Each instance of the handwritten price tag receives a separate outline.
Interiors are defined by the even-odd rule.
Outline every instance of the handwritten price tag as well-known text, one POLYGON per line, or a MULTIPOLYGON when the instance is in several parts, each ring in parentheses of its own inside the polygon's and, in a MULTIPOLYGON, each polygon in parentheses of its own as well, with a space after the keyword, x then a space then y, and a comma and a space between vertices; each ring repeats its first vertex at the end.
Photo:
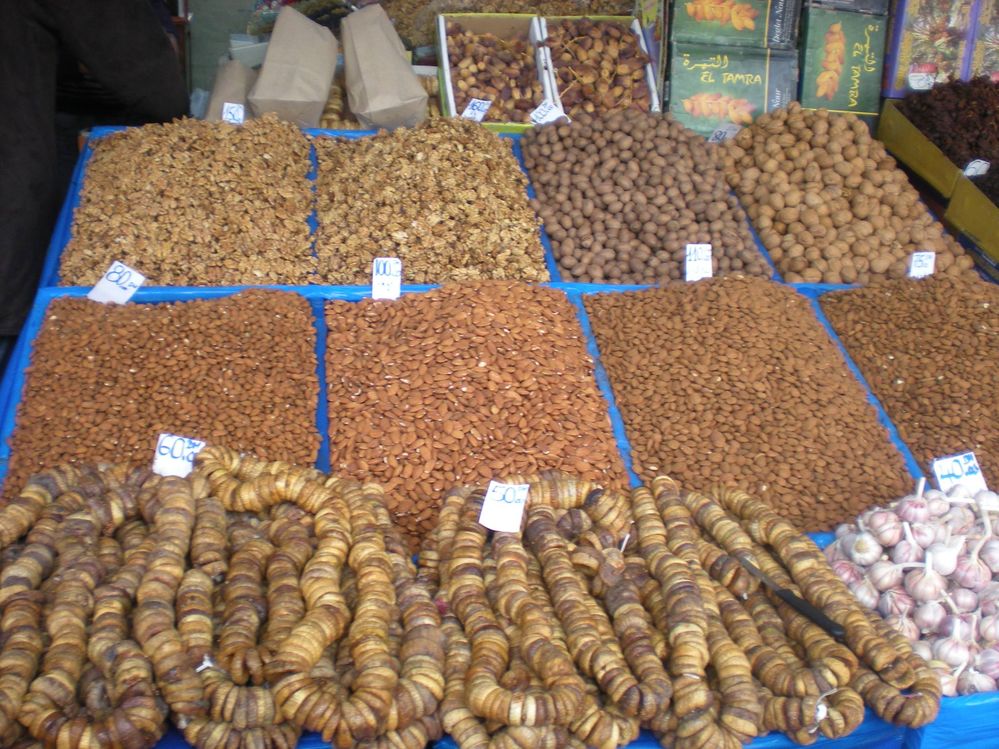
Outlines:
POLYGON ((685 271, 685 281, 690 282, 712 277, 712 244, 686 244, 685 271))
POLYGON ((87 297, 93 301, 105 303, 125 304, 145 281, 143 274, 118 261, 114 261, 109 269, 93 288, 88 292, 87 297))
POLYGON ((964 175, 968 177, 972 177, 983 176, 988 173, 990 166, 990 162, 982 159, 974 159, 967 164, 963 171, 964 175))
POLYGON ((536 125, 540 125, 554 122, 565 116, 564 112, 554 102, 549 99, 545 99, 540 105, 531 112, 530 117, 531 121, 536 125))
POLYGON ((224 102, 222 112, 222 120, 227 123, 240 125, 244 123, 245 115, 245 105, 238 103, 224 102))
POLYGON ((386 258, 374 258, 372 269, 372 298, 395 300, 400 296, 401 290, 402 262, 399 258, 386 258))
POLYGON ((907 77, 909 87, 914 90, 927 90, 932 88, 936 81, 936 74, 925 72, 910 72, 907 77))
POLYGON ((936 459, 932 463, 932 469, 941 491, 947 491, 958 484, 962 484, 970 491, 975 492, 988 489, 987 485, 976 457, 972 451, 936 459))
POLYGON ((195 456, 205 447, 205 442, 198 440, 167 433, 163 433, 159 436, 154 456, 152 471, 161 476, 169 476, 186 477, 191 473, 195 456))
POLYGON ((910 262, 909 277, 914 278, 922 278, 933 274, 935 269, 935 252, 928 252, 916 252, 912 254, 910 262))
POLYGON ((477 122, 482 122, 491 106, 492 101, 472 98, 460 116, 463 118, 473 120, 477 122))
POLYGON ((715 143, 720 143, 735 137, 742 128, 740 125, 733 123, 728 123, 713 131, 713 133, 707 138, 708 142, 715 143))
POLYGON ((495 531, 508 532, 519 532, 522 518, 528 496, 529 485, 506 484, 490 481, 483 503, 478 522, 485 527, 495 531))

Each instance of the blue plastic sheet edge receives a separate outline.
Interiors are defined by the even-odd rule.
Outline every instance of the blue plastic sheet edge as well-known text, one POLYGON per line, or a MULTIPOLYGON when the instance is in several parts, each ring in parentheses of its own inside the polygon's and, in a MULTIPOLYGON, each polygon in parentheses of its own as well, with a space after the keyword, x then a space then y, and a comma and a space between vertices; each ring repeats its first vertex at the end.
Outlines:
MULTIPOLYGON (((128 129, 120 126, 100 126, 92 130, 77 161, 66 197, 62 205, 46 254, 41 275, 41 288, 59 286, 59 267, 63 251, 70 240, 74 213, 79 204, 87 166, 93 154, 93 145, 95 141, 112 133, 128 129)), ((526 180, 526 194, 529 200, 537 197, 526 167, 521 146, 521 133, 503 133, 498 136, 511 142, 511 150, 526 180)), ((342 138, 354 140, 378 135, 376 130, 333 130, 313 128, 307 128, 302 131, 311 138, 342 138)), ((552 281, 558 283, 561 279, 549 237, 542 223, 538 231, 546 268, 552 281)), ((307 176, 315 193, 318 170, 318 159, 314 146, 310 141, 310 169, 307 176)), ((315 206, 307 219, 313 241, 312 254, 316 253, 314 238, 319 225, 315 206)), ((765 255, 768 263, 773 266, 769 256, 765 255)), ((756 237, 757 247, 763 248, 756 237)), ((0 398, 0 408, 4 404, 0 398)))

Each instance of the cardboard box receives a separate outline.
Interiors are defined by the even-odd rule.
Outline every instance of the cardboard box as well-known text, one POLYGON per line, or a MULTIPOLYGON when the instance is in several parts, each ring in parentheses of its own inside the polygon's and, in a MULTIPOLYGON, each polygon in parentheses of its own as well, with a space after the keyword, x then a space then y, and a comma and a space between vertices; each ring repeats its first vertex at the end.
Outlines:
MULTIPOLYGON (((528 14, 496 14, 454 13, 438 15, 437 20, 437 43, 441 85, 440 89, 441 107, 444 116, 460 116, 455 99, 450 60, 446 38, 447 22, 452 21, 460 24, 468 31, 479 34, 490 33, 502 39, 511 39, 526 33, 531 43, 535 45, 535 65, 545 99, 557 103, 557 97, 554 93, 555 86, 551 71, 551 59, 547 48, 538 46, 544 35, 537 18, 528 14)), ((496 132, 522 132, 532 127, 532 123, 510 122, 484 122, 485 127, 496 132)))
POLYGON ((936 191, 946 198, 952 195, 959 178, 962 174, 960 169, 949 160, 938 147, 934 144, 913 124, 900 112, 892 101, 886 99, 880 118, 876 137, 883 142, 890 153, 925 181, 936 191))
POLYGON ((805 9, 803 24, 803 40, 801 52, 799 101, 807 108, 826 108, 832 111, 862 115, 876 115, 880 109, 880 96, 888 21, 887 17, 854 12, 814 5, 805 9))
MULTIPOLYGON (((606 16, 592 15, 585 17, 593 21, 602 21, 614 23, 630 28, 632 32, 636 37, 641 49, 650 58, 650 62, 646 66, 645 76, 650 95, 650 112, 661 112, 661 102, 656 81, 656 75, 649 49, 645 39, 638 19, 625 16, 606 16)), ((548 35, 547 26, 548 21, 554 21, 583 18, 584 16, 547 16, 539 19, 542 39, 547 39, 548 35)), ((557 82, 556 69, 554 63, 550 63, 555 100, 560 110, 562 108, 557 82)))
POLYGON ((891 16, 890 40, 887 47, 883 91, 886 96, 900 98, 910 91, 925 90, 952 77, 967 80, 971 65, 973 25, 982 0, 895 0, 891 16))
POLYGON ((669 112, 686 127, 708 137, 725 126, 742 126, 748 124, 760 114, 786 106, 795 99, 798 79, 798 60, 795 51, 673 43, 671 52, 670 73, 669 112))
POLYGON ((957 180, 943 219, 970 239, 981 252, 989 258, 994 265, 999 263, 999 208, 968 178, 962 175, 957 180))
POLYGON ((981 0, 980 7, 975 28, 970 76, 974 77, 982 75, 988 76, 995 82, 999 82, 999 0, 981 0))
POLYGON ((796 46, 798 35, 798 26, 801 4, 800 0, 674 0, 670 27, 671 41, 726 46, 743 46, 778 49, 792 49, 796 46))

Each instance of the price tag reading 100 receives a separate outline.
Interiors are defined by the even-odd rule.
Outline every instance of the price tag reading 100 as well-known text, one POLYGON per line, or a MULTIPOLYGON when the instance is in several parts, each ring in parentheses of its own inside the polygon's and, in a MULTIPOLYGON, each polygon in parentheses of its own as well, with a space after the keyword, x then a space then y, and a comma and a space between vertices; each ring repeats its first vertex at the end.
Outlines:
POLYGON ((486 493, 479 518, 479 523, 491 530, 505 532, 516 532, 520 530, 521 522, 528 495, 529 485, 502 484, 491 480, 486 493))

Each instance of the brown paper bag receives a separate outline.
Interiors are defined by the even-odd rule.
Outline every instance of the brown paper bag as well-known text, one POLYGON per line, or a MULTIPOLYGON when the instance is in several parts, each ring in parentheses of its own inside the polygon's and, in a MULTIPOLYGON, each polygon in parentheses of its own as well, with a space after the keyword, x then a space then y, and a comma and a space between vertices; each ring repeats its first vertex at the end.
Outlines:
POLYGON ((266 112, 274 112, 284 119, 306 127, 317 127, 329 93, 336 65, 338 50, 337 41, 330 30, 314 22, 289 6, 284 6, 279 13, 260 74, 249 95, 250 104, 255 115, 259 116, 266 112))
POLYGON ((237 60, 229 60, 218 68, 205 116, 206 120, 215 122, 223 120, 237 124, 252 117, 246 102, 248 94, 257 76, 255 71, 237 60))
POLYGON ((428 95, 418 80, 405 56, 403 43, 381 5, 372 5, 352 13, 342 21, 341 28, 344 50, 344 68, 349 107, 360 123, 366 127, 392 129, 403 126, 410 127, 420 124, 427 116, 428 95))

